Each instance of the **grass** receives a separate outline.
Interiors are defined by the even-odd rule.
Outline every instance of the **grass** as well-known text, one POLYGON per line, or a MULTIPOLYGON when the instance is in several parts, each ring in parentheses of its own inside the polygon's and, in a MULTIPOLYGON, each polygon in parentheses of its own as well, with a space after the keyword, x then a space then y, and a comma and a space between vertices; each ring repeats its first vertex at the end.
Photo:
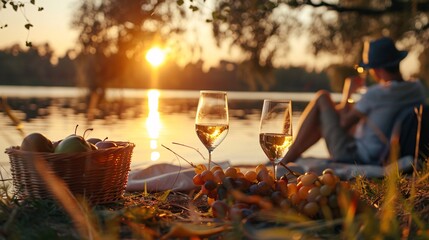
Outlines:
POLYGON ((312 239, 429 239, 429 231, 429 172, 426 166, 423 170, 418 171, 414 180, 415 193, 413 193, 413 178, 409 175, 402 175, 397 172, 392 172, 383 179, 369 179, 361 177, 352 182, 352 188, 359 193, 360 204, 366 206, 359 211, 353 212, 354 200, 348 195, 343 196, 341 207, 343 217, 338 219, 309 221, 298 216, 285 214, 277 209, 261 210, 249 218, 217 222, 212 220, 210 210, 204 197, 194 200, 194 193, 188 194, 168 191, 157 193, 126 193, 122 201, 110 204, 92 206, 82 199, 75 199, 84 218, 83 223, 77 224, 76 219, 59 200, 39 199, 28 199, 20 200, 10 192, 11 182, 7 181, 2 184, 0 208, 0 239, 165 239, 176 236, 191 238, 195 236, 211 236, 210 239, 266 239, 289 236, 312 239))

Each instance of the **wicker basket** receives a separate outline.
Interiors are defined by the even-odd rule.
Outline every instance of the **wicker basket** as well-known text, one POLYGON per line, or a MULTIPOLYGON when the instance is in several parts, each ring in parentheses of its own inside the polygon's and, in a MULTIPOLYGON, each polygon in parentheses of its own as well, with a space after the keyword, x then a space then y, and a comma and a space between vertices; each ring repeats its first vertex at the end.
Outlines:
POLYGON ((13 147, 6 149, 6 153, 9 155, 13 185, 18 196, 22 198, 51 198, 53 197, 47 188, 37 172, 33 163, 36 156, 45 159, 53 172, 65 182, 73 194, 77 196, 82 196, 90 202, 96 204, 114 202, 121 199, 125 189, 127 182, 133 148, 136 146, 132 143, 126 142, 116 142, 119 146, 115 148, 97 150, 81 153, 38 153, 19 150, 19 147, 13 147))

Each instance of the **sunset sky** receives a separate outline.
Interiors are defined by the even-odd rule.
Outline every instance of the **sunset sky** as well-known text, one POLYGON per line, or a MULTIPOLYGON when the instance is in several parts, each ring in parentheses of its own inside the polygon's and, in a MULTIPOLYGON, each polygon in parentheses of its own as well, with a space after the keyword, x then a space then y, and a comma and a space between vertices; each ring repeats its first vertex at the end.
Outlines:
MULTIPOLYGON (((40 44, 48 42, 55 51, 58 56, 62 56, 69 49, 74 48, 77 37, 77 31, 71 28, 71 24, 72 14, 78 7, 80 0, 36 0, 36 7, 27 2, 25 9, 25 15, 20 11, 16 12, 9 5, 6 11, 0 9, 0 25, 6 24, 9 26, 0 30, 0 49, 18 42, 24 48, 27 37, 27 30, 23 27, 27 23, 25 18, 26 15, 33 26, 27 39, 34 44, 40 44), (42 12, 37 11, 37 7, 44 7, 42 12)), ((229 51, 227 46, 223 46, 221 49, 217 48, 212 37, 211 29, 209 24, 205 23, 206 17, 200 15, 196 15, 190 24, 191 32, 188 38, 193 41, 197 41, 203 44, 203 51, 201 55, 205 62, 205 69, 217 65, 220 60, 224 59, 231 60, 238 59, 239 54, 229 51)), ((280 62, 295 65, 306 65, 311 69, 314 67, 319 70, 329 64, 330 60, 325 57, 320 57, 316 58, 309 56, 305 53, 305 39, 292 40, 292 48, 288 55, 280 62)), ((406 76, 417 70, 418 66, 415 60, 416 56, 412 54, 406 60, 403 69, 406 76)), ((204 12, 211 14, 210 1, 206 1, 200 9, 204 12)))

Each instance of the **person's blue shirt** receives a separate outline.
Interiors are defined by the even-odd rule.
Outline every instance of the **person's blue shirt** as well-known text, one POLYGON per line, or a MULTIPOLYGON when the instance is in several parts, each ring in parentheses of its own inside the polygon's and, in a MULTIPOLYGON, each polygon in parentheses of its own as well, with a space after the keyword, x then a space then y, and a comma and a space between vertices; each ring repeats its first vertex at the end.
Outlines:
POLYGON ((355 133, 357 152, 359 159, 363 162, 369 164, 380 164, 380 154, 387 148, 389 143, 393 125, 395 120, 395 116, 403 109, 415 106, 424 103, 425 99, 425 94, 423 85, 418 81, 402 81, 400 82, 392 81, 387 84, 379 84, 369 87, 367 91, 355 105, 355 109, 365 116, 358 125, 355 133))

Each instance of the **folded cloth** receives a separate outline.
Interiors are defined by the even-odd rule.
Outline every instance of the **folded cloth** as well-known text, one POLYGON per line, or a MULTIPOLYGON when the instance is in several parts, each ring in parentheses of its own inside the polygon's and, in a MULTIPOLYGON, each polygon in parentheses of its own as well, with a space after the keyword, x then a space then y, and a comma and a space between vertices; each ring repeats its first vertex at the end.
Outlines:
MULTIPOLYGON (((193 182, 193 178, 195 174, 194 168, 188 167, 182 167, 177 165, 169 164, 161 163, 163 164, 155 164, 150 166, 146 168, 136 168, 131 170, 129 174, 128 181, 126 188, 126 191, 132 192, 135 191, 142 191, 146 189, 149 192, 157 192, 169 190, 178 191, 189 191, 197 188, 193 182)), ((231 165, 226 161, 221 163, 217 163, 224 169, 231 165)))
MULTIPOLYGON (((332 161, 328 159, 312 158, 303 158, 299 159, 294 163, 287 164, 294 167, 298 173, 310 172, 310 171, 320 175, 325 169, 329 168, 334 170, 335 174, 343 180, 350 180, 358 176, 362 176, 370 178, 380 178, 384 176, 393 169, 396 169, 400 172, 408 172, 412 171, 414 167, 414 161, 412 156, 405 156, 400 158, 397 162, 390 164, 386 166, 370 165, 362 165, 341 163, 337 163, 332 161), (300 171, 299 166, 301 169, 300 171)), ((285 174, 289 171, 282 167, 278 167, 277 172, 278 177, 285 174)))

